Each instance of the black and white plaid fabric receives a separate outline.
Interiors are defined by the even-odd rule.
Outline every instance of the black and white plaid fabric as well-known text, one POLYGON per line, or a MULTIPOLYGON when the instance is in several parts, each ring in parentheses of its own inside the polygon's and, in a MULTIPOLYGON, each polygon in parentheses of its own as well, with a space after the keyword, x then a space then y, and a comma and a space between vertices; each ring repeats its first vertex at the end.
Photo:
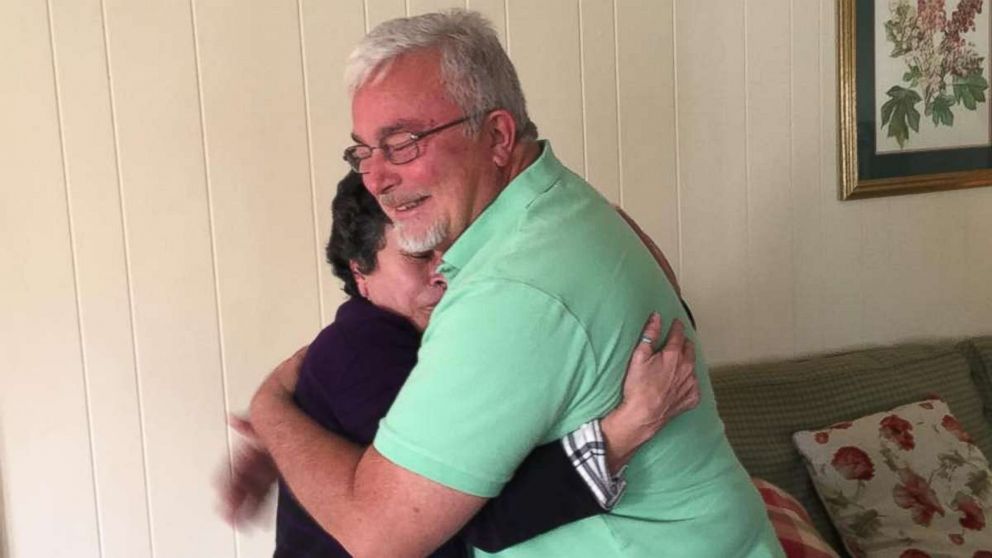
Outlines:
POLYGON ((588 486, 601 506, 608 511, 612 509, 619 500, 623 493, 626 486, 626 482, 623 476, 626 467, 622 468, 615 477, 609 474, 606 457, 606 448, 601 429, 599 419, 585 423, 576 430, 562 438, 563 447, 572 464, 588 486))

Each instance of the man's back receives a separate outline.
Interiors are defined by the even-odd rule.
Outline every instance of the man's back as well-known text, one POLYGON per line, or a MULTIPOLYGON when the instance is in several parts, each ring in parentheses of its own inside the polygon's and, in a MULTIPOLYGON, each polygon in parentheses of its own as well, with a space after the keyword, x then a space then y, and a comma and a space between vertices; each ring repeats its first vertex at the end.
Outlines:
MULTIPOLYGON (((426 333, 419 364, 381 428, 375 447, 390 460, 436 481, 468 493, 492 497, 532 446, 557 438, 616 404, 632 342, 650 311, 659 311, 668 323, 676 316, 688 323, 678 299, 654 260, 616 212, 583 181, 558 163, 546 144, 542 156, 507 187, 448 251, 442 267, 450 286, 426 333)), ((500 556, 689 556, 776 555, 780 553, 758 497, 726 441, 716 410, 705 361, 696 355, 702 402, 698 408, 675 419, 662 433, 638 452, 627 470, 628 492, 612 513, 571 524, 503 552, 500 556)))

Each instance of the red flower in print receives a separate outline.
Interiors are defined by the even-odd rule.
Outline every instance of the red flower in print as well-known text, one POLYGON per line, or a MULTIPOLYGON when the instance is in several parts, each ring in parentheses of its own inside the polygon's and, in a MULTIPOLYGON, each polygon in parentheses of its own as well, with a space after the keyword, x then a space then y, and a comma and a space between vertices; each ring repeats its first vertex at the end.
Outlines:
POLYGON ((931 556, 925 552, 921 551, 917 549, 907 549, 900 554, 899 558, 931 558, 931 556))
POLYGON ((934 512, 944 516, 945 512, 927 481, 909 469, 901 469, 898 473, 902 484, 897 484, 893 489, 893 497, 896 504, 902 508, 911 510, 912 518, 915 523, 924 526, 930 525, 934 512))
POLYGON ((870 480, 874 475, 874 466, 868 455, 862 450, 856 447, 850 446, 846 446, 838 449, 835 453, 830 464, 846 479, 851 480, 870 480))
POLYGON ((829 433, 825 431, 816 432, 814 436, 815 441, 820 444, 826 444, 829 440, 829 433))
POLYGON ((961 441, 972 445, 974 442, 973 438, 963 428, 956 418, 950 415, 945 415, 943 418, 941 423, 943 427, 961 441))
POLYGON ((881 436, 897 444, 903 450, 912 450, 915 446, 915 442, 911 432, 913 428, 912 424, 896 415, 890 415, 881 420, 879 429, 881 436))
POLYGON ((978 550, 980 551, 976 551, 973 555, 972 558, 992 558, 992 551, 978 550))
POLYGON ((951 534, 947 536, 951 542, 956 545, 961 545, 964 543, 964 539, 963 535, 959 534, 951 534))
POLYGON ((959 521, 963 528, 974 530, 982 530, 985 526, 985 519, 984 512, 979 503, 972 498, 962 493, 958 493, 953 502, 952 507, 961 512, 962 516, 959 521))

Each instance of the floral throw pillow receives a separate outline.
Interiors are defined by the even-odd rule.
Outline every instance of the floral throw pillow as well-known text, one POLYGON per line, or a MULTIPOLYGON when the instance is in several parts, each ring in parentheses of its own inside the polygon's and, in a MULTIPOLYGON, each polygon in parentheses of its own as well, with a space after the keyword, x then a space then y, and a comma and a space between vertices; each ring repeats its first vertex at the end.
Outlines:
POLYGON ((986 458, 950 412, 945 402, 936 397, 849 422, 839 423, 820 430, 796 432, 792 438, 803 456, 818 493, 851 555, 855 557, 921 558, 942 556, 992 558, 992 525, 986 527, 986 510, 992 511, 992 478, 986 458))

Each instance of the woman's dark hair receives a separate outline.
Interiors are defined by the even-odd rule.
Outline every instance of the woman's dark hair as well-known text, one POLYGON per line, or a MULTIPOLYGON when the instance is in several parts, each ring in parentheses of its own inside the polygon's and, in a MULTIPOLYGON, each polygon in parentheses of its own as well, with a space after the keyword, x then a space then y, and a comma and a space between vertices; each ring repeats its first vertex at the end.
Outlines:
POLYGON ((344 292, 355 298, 361 296, 349 265, 350 260, 356 262, 359 271, 364 274, 372 273, 377 265, 377 254, 385 245, 385 228, 390 222, 376 200, 364 187, 360 174, 351 172, 338 183, 337 192, 332 203, 332 225, 330 238, 326 248, 326 256, 333 269, 333 273, 344 282, 344 292))

